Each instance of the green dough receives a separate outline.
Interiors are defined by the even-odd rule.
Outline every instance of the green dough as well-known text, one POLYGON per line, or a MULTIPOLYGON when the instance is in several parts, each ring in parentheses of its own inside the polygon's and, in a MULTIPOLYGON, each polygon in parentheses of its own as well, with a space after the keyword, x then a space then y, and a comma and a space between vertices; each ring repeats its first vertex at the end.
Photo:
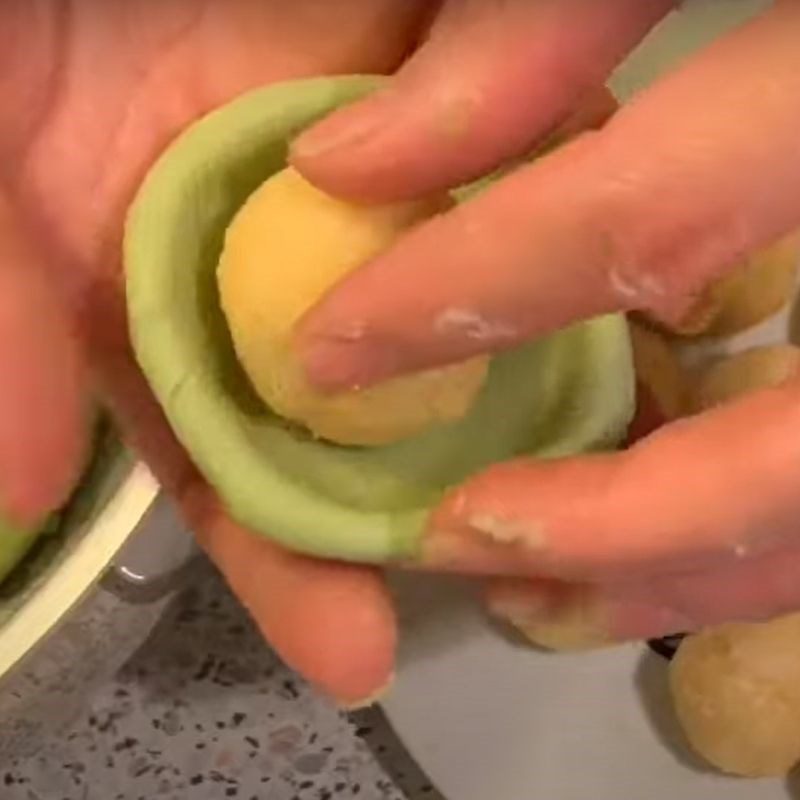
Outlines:
POLYGON ((609 316, 583 323, 494 359, 485 388, 466 418, 390 446, 365 449, 341 447, 315 440, 271 413, 255 396, 235 358, 217 296, 215 274, 226 228, 241 205, 266 178, 285 166, 288 144, 297 133, 336 107, 359 98, 379 84, 373 77, 350 76, 289 82, 249 93, 198 122, 177 139, 149 173, 129 213, 124 249, 130 329, 137 358, 172 427, 194 461, 239 523, 292 549, 322 556, 377 563, 415 557, 427 515, 445 490, 492 463, 521 455, 549 458, 613 447, 623 436, 634 409, 634 381, 627 325, 623 317, 609 316))

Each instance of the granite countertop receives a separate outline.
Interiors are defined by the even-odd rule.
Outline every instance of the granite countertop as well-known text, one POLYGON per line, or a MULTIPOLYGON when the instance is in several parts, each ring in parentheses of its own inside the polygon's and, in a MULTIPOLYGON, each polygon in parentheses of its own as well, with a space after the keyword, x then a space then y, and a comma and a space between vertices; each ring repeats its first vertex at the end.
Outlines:
POLYGON ((202 566, 191 590, 178 599, 145 645, 112 682, 99 688, 84 713, 65 735, 45 739, 36 758, 0 766, 0 796, 5 800, 284 800, 334 800, 358 797, 367 800, 430 800, 438 795, 400 754, 390 752, 397 745, 384 737, 375 711, 344 716, 291 673, 265 645, 248 618, 210 565, 202 566), (389 776, 390 772, 405 787, 405 793, 389 776))

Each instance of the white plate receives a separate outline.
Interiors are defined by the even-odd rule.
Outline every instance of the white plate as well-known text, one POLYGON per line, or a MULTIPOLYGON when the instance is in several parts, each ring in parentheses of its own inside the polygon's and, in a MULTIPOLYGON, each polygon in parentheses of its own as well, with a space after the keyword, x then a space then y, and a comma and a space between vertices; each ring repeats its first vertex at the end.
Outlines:
MULTIPOLYGON (((417 762, 448 800, 578 800, 783 800, 800 797, 800 787, 774 780, 748 781, 724 777, 705 769, 682 746, 666 692, 666 663, 640 645, 581 655, 547 655, 517 644, 488 622, 466 584, 415 575, 398 580, 403 632, 397 684, 383 705, 390 722, 417 762)), ((662 27, 620 72, 615 85, 627 94, 659 73, 668 64, 766 3, 707 0, 689 4, 662 27)), ((711 349, 738 350, 751 345, 787 341, 790 316, 788 312, 730 342, 711 345, 711 349)))

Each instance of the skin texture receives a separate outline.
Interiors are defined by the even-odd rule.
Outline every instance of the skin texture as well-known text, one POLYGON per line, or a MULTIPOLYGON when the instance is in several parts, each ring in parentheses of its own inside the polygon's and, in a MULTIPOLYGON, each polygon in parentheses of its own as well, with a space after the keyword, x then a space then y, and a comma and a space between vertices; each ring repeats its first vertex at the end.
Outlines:
MULTIPOLYGON (((681 320, 707 286, 745 256, 793 230, 800 221, 800 157, 796 135, 800 119, 800 4, 778 0, 771 9, 691 58, 619 111, 600 132, 585 135, 534 165, 519 170, 470 203, 419 228, 347 280, 305 317, 296 335, 310 377, 322 388, 369 384, 388 376, 514 345, 511 340, 477 343, 435 332, 431 323, 443 309, 456 304, 518 330, 519 340, 609 310, 641 310, 668 324, 681 320), (359 342, 342 342, 338 330, 353 316, 367 323, 359 342)), ((571 459, 547 465, 526 461, 496 466, 451 493, 430 521, 426 558, 431 568, 515 576, 490 588, 490 603, 499 615, 547 622, 555 615, 584 619, 589 642, 672 633, 728 619, 757 619, 800 606, 797 474, 800 441, 786 433, 797 429, 800 383, 795 378, 714 411, 668 425, 619 455, 571 459)), ((608 65, 666 10, 670 3, 576 3, 504 4, 507 22, 491 21, 505 52, 502 64, 474 52, 469 36, 496 8, 455 1, 424 49, 407 65, 389 95, 341 111, 297 141, 293 163, 329 191, 351 197, 395 199, 460 179, 518 152, 522 140, 536 139, 559 109, 560 92, 604 78, 608 65), (580 55, 572 58, 526 44, 536 34, 551 44, 564 34, 567 15, 574 37, 585 36, 580 55), (476 84, 481 97, 464 126, 443 125, 476 84), (532 51, 553 55, 544 68, 525 69, 532 51), (402 152, 397 161, 377 157, 392 143, 402 152), (605 16, 599 43, 591 38, 600 12, 605 16), (441 76, 442 65, 458 59, 463 68, 441 76), (442 88, 438 104, 419 101, 442 88), (507 103, 510 92, 531 102, 507 103), (563 58, 572 67, 564 81, 563 58)))
MULTIPOLYGON (((436 8, 409 0, 348 0, 347 9, 317 0, 291 4, 251 0, 110 3, 93 0, 4 0, 0 9, 0 183, 16 214, 42 254, 13 256, 15 289, 0 296, 27 304, 26 276, 41 259, 49 277, 43 295, 59 295, 72 316, 94 381, 163 482, 182 502, 190 524, 268 636, 289 661, 339 699, 352 701, 375 693, 389 678, 396 634, 388 594, 374 572, 291 557, 226 521, 176 445, 130 358, 120 294, 118 252, 123 211, 146 167, 169 139, 190 120, 245 88, 279 78, 325 72, 393 70, 418 40, 419 26, 436 8), (333 631, 338 647, 322 654, 333 631)), ((667 321, 680 318, 704 285, 744 253, 800 224, 800 163, 795 137, 800 119, 800 5, 779 0, 771 12, 696 58, 615 117, 612 123, 501 183, 472 203, 420 229, 354 277, 309 315, 297 336, 310 376, 323 387, 351 385, 473 354, 463 338, 431 337, 429 320, 454 303, 515 324, 522 338, 602 310, 642 308, 667 321), (340 327, 355 312, 370 324, 358 347, 334 346, 340 327)), ((428 550, 430 566, 538 577, 492 590, 494 608, 534 613, 552 593, 563 607, 579 598, 601 639, 651 635, 730 618, 757 617, 800 606, 795 467, 800 446, 784 433, 797 427, 799 387, 796 381, 648 436, 627 453, 543 466, 523 463, 498 467, 452 495, 432 521, 428 550), (520 540, 498 542, 474 520, 512 522, 520 540), (709 465, 707 480, 675 483, 702 462, 709 465), (579 508, 570 502, 584 483, 590 488, 579 508), (689 493, 679 508, 670 499, 677 491, 689 493)), ((546 138, 580 100, 593 96, 609 71, 669 8, 668 0, 451 1, 434 21, 432 35, 385 96, 336 116, 298 142, 293 162, 323 189, 349 197, 390 200, 422 193, 480 173, 546 138)), ((56 489, 33 488, 3 471, 1 497, 32 516, 74 476, 76 412, 53 407, 52 422, 64 427, 46 454, 56 489)), ((0 455, 17 465, 35 418, 24 399, 4 392, 2 421, 10 432, 0 455)), ((30 380, 72 352, 68 336, 42 354, 32 330, 16 340, 38 358, 30 380)), ((79 406, 78 365, 65 376, 67 407, 79 406)))

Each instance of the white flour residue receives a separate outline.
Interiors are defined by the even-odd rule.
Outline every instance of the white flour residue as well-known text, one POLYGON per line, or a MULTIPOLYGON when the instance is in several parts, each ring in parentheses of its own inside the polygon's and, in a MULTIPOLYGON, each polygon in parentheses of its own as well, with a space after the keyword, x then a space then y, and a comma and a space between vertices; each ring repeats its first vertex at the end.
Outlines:
POLYGON ((638 287, 630 282, 627 277, 621 274, 616 268, 612 268, 609 274, 609 283, 612 290, 622 299, 638 299, 639 293, 638 287))
POLYGON ((663 297, 666 293, 664 286, 658 278, 648 272, 634 272, 630 275, 615 267, 610 270, 608 275, 610 287, 621 299, 643 301, 650 299, 663 297))
POLYGON ((518 335, 517 328, 505 322, 490 320, 473 310, 453 307, 447 309, 440 314, 435 321, 434 328, 437 333, 448 334, 455 332, 463 334, 467 339, 489 343, 494 342, 513 339, 518 335))
POLYGON ((336 339, 345 342, 356 342, 361 340, 365 337, 367 329, 366 321, 360 320, 351 320, 346 323, 340 325, 334 333, 336 339))
POLYGON ((476 514, 469 518, 469 525, 476 531, 488 535, 492 540, 502 544, 519 545, 532 550, 544 550, 547 546, 547 538, 542 527, 531 521, 504 520, 488 514, 476 514))

